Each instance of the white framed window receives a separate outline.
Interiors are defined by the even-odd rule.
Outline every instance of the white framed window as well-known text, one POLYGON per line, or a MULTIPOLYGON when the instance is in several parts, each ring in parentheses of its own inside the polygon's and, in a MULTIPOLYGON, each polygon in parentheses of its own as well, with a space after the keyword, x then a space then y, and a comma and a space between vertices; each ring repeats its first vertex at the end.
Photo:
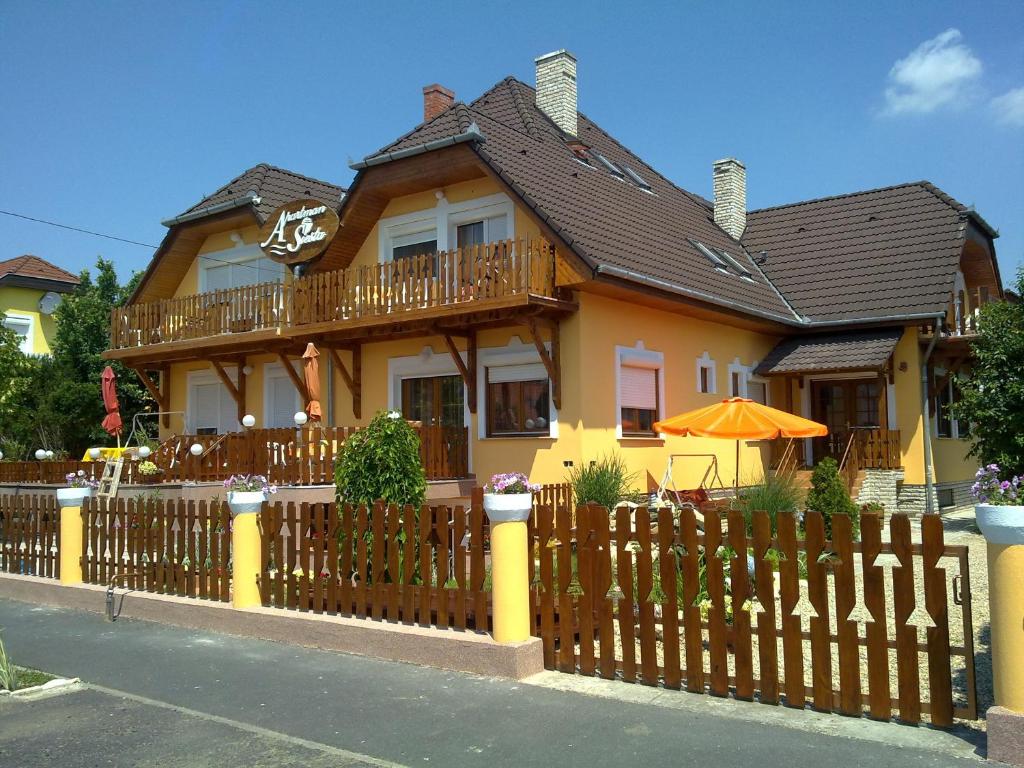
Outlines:
MULTIPOLYGON (((189 433, 203 435, 222 434, 240 430, 240 425, 237 419, 237 407, 234 399, 217 376, 209 371, 192 371, 187 375, 186 429, 189 433)), ((229 370, 227 375, 237 384, 235 373, 229 370)))
MULTIPOLYGON (((960 391, 959 382, 961 377, 957 375, 950 375, 943 385, 936 387, 935 402, 934 436, 940 438, 964 439, 970 435, 969 425, 962 423, 951 415, 949 411, 950 406, 960 400, 960 391)), ((947 373, 944 369, 936 368, 934 374, 937 380, 945 378, 947 373)))
POLYGON ((706 350, 701 357, 696 360, 696 387, 698 393, 709 394, 713 394, 717 393, 716 364, 706 350))
POLYGON ((201 293, 222 290, 263 283, 279 283, 284 280, 285 266, 268 258, 257 245, 243 245, 238 247, 199 255, 199 289, 201 293))
MULTIPOLYGON (((515 336, 506 347, 482 349, 478 353, 477 385, 478 391, 478 435, 479 439, 504 438, 558 438, 558 415, 551 398, 551 383, 547 372, 534 346, 525 344, 515 336)), ((551 344, 545 344, 549 352, 551 344)))
POLYGON ((752 366, 744 366, 737 356, 733 362, 728 365, 728 387, 729 397, 740 397, 745 398, 749 397, 748 392, 748 382, 751 376, 752 366))
POLYGON ((269 428, 285 428, 294 426, 294 416, 302 407, 302 402, 294 384, 281 363, 265 363, 263 367, 264 405, 264 427, 269 428))
POLYGON ((747 397, 754 401, 766 406, 770 404, 770 389, 768 379, 762 377, 750 376, 747 380, 747 397))
POLYGON ((455 248, 499 241, 513 236, 514 224, 514 206, 505 194, 497 194, 451 204, 439 189, 436 206, 432 209, 379 219, 379 263, 386 263, 398 258, 409 257, 426 253, 447 251, 455 248))
POLYGON ((30 354, 33 352, 34 344, 34 335, 35 323, 32 316, 13 312, 8 312, 3 315, 3 326, 13 331, 18 338, 19 348, 23 354, 30 354))
POLYGON ((644 349, 641 342, 635 347, 616 346, 616 438, 643 437, 657 437, 653 424, 664 416, 664 355, 659 352, 644 349))

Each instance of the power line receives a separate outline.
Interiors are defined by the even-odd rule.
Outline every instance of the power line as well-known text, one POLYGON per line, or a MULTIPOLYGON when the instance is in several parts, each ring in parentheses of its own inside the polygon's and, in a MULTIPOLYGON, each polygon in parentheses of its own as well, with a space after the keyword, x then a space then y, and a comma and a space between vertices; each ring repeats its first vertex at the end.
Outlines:
MULTIPOLYGON (((90 235, 156 250, 158 246, 89 230, 73 226, 33 217, 0 209, 0 213, 9 216, 90 235)), ((206 255, 201 253, 198 258, 233 266, 251 269, 259 271, 261 267, 243 262, 230 261, 206 255)))
POLYGON ((0 214, 6 215, 22 219, 82 233, 108 239, 149 248, 155 250, 157 246, 128 239, 96 232, 68 225, 58 223, 4 210, 0 210, 0 214))

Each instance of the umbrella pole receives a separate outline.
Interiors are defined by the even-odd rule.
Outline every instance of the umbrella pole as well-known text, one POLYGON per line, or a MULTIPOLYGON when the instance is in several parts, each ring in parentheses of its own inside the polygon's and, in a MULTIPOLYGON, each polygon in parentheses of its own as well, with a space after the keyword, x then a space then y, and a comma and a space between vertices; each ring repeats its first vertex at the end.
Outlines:
POLYGON ((740 463, 740 440, 737 438, 736 445, 735 476, 734 477, 734 494, 738 499, 738 487, 740 463))

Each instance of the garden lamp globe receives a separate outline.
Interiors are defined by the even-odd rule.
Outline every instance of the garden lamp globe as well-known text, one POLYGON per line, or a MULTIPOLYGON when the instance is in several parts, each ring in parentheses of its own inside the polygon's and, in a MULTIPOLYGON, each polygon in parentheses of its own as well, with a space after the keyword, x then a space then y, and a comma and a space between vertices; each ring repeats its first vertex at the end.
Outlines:
POLYGON ((251 428, 255 426, 256 420, 253 414, 245 414, 242 419, 242 425, 247 428, 251 428))
POLYGON ((46 459, 53 459, 54 457, 54 452, 51 450, 46 450, 45 455, 46 459))
POLYGON ((89 454, 90 458, 94 461, 98 460, 101 457, 102 453, 101 449, 97 447, 89 448, 89 454))
POLYGON ((306 424, 308 420, 307 414, 303 411, 299 411, 294 414, 294 421, 296 425, 300 427, 306 424))
POLYGON ((46 450, 39 448, 35 453, 35 458, 41 461, 46 458, 46 450))
POLYGON ((190 453, 194 456, 198 457, 203 452, 203 448, 201 444, 197 443, 193 443, 190 447, 190 453))
POLYGON ((143 445, 138 450, 138 454, 140 458, 144 459, 148 458, 151 454, 151 447, 143 445))
POLYGON ((0 451, 0 460, 2 460, 4 455, 2 451, 0 451))

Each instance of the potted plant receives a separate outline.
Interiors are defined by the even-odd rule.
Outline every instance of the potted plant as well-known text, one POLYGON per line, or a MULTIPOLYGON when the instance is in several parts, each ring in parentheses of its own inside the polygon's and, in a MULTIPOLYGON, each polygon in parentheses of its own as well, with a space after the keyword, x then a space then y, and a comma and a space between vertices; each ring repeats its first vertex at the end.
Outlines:
POLYGON ((149 484, 159 483, 163 473, 161 469, 151 461, 142 461, 138 466, 138 483, 149 484))
POLYGON ((1024 543, 1024 487, 1024 477, 1014 476, 1008 480, 1000 480, 1001 468, 995 463, 982 467, 978 470, 971 490, 977 501, 975 509, 977 524, 988 543, 1003 545, 1015 545, 1024 543))
POLYGON ((80 507, 84 499, 91 496, 94 489, 98 488, 98 482, 87 476, 83 469, 69 473, 65 476, 67 487, 57 489, 56 496, 61 507, 74 506, 80 507))
POLYGON ((269 495, 277 492, 277 486, 268 483, 267 478, 261 475, 249 475, 233 475, 224 482, 224 487, 227 491, 227 500, 233 516, 253 512, 258 512, 269 495))
POLYGON ((521 473, 494 474, 484 488, 484 508, 491 522, 526 521, 532 510, 532 494, 540 490, 540 485, 531 484, 526 476, 521 473))

